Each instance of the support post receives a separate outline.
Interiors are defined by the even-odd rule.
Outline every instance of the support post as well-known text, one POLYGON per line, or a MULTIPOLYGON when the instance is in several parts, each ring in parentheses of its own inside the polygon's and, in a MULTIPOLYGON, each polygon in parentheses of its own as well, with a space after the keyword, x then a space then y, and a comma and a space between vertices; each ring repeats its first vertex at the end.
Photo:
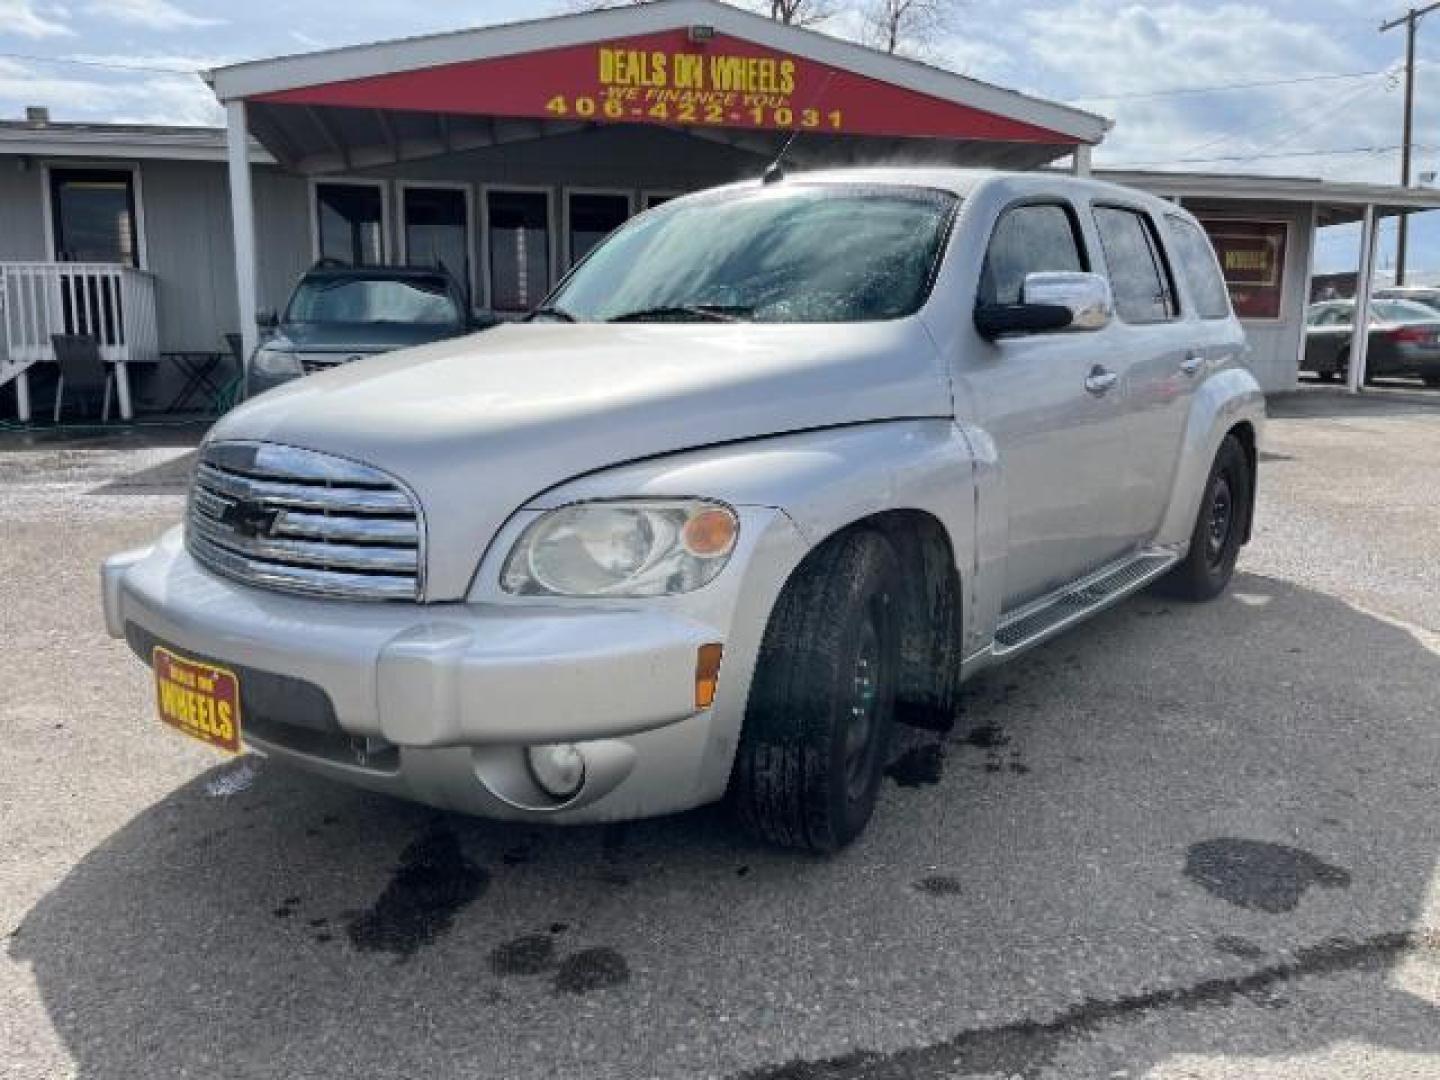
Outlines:
POLYGON ((1093 149, 1090 144, 1077 144, 1073 152, 1073 163, 1072 170, 1074 175, 1081 177, 1089 177, 1092 173, 1092 153, 1093 149))
POLYGON ((226 102, 227 122, 227 154, 238 305, 243 356, 248 359, 258 345, 257 315, 257 278, 255 240, 254 209, 249 156, 249 138, 245 101, 226 102))
POLYGON ((1362 224, 1360 262, 1357 280, 1352 329, 1348 378, 1348 388, 1353 393, 1359 393, 1364 385, 1369 339, 1371 296, 1373 290, 1378 228, 1375 204, 1366 204, 1362 224))
POLYGON ((28 369, 19 372, 16 379, 17 409, 18 420, 27 423, 31 420, 31 406, 29 388, 28 369))
POLYGON ((121 419, 128 422, 133 419, 133 409, 127 363, 121 360, 114 365, 115 388, 119 412, 121 419))

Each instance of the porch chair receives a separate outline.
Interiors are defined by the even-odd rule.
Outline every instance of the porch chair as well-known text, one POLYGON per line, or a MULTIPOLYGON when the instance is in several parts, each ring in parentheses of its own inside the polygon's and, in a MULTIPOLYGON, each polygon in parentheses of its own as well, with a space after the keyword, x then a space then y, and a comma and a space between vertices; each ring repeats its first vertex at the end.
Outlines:
POLYGON ((88 335, 54 334, 51 338, 59 371, 54 400, 53 422, 60 423, 63 399, 67 391, 80 398, 92 398, 103 391, 101 422, 107 422, 115 379, 113 367, 102 360, 97 339, 88 335))

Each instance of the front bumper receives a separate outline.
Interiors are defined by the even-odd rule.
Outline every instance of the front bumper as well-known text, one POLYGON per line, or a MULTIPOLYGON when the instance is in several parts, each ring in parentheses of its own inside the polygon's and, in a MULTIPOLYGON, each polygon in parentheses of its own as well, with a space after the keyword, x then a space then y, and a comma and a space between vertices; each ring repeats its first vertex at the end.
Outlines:
MULTIPOLYGON (((758 605, 741 581, 750 569, 753 586, 784 576, 772 557, 729 568, 695 605, 649 602, 625 606, 364 603, 292 596, 229 582, 194 563, 177 528, 152 547, 107 559, 102 574, 106 626, 147 660, 155 643, 240 672, 244 739, 255 749, 352 783, 460 811, 509 818, 549 817, 571 821, 613 820, 668 812, 714 800, 724 793, 768 602, 758 605), (574 797, 558 804, 536 786, 524 764, 526 745, 576 742, 587 760, 586 783, 574 797), (726 646, 719 691, 711 709, 695 708, 695 673, 699 646, 717 642, 726 646)), ((777 545, 798 559, 799 538, 784 515, 767 512, 766 540, 757 546, 773 555, 777 545)))

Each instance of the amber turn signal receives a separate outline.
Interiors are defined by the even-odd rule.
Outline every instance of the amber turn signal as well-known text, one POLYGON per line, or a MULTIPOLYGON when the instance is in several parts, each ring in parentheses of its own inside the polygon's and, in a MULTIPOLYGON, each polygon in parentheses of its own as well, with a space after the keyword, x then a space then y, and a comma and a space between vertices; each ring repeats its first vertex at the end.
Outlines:
POLYGON ((735 543, 738 527, 734 514, 728 508, 712 507, 703 510, 688 519, 684 524, 681 537, 684 548, 690 555, 700 558, 715 558, 729 554, 735 543))
POLYGON ((695 682, 695 704, 697 709, 709 708, 713 703, 716 693, 723 649, 721 643, 704 644, 698 648, 695 682))

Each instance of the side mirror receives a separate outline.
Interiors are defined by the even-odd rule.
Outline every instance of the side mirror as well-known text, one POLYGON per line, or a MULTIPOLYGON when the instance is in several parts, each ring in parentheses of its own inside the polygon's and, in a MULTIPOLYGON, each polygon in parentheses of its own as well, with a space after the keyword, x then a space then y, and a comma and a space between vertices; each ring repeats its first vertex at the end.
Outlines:
POLYGON ((259 309, 256 314, 256 324, 260 329, 269 330, 273 330, 278 327, 279 322, 277 312, 273 309, 259 309))
POLYGON ((1113 317, 1113 299, 1108 281, 1100 275, 1082 272, 1044 272, 1027 274, 1022 288, 1020 304, 978 304, 975 314, 976 327, 983 336, 992 339, 1008 334, 1099 330, 1108 325, 1113 317))

